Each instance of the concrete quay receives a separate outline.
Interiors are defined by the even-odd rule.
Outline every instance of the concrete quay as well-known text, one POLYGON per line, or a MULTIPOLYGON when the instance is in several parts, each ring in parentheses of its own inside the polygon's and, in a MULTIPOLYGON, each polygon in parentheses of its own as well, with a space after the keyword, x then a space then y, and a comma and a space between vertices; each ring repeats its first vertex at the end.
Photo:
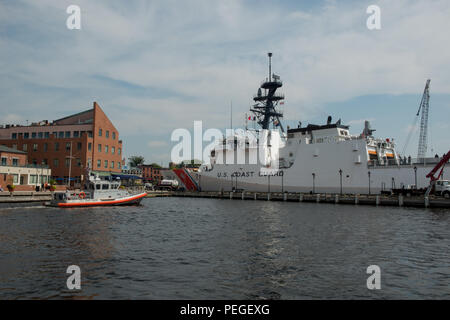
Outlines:
POLYGON ((426 197, 422 196, 408 197, 401 195, 397 196, 375 195, 333 194, 288 193, 281 193, 275 192, 271 193, 265 192, 186 192, 170 192, 170 195, 164 195, 167 196, 184 197, 205 198, 227 199, 236 200, 254 200, 277 201, 302 202, 327 203, 338 204, 364 205, 383 206, 398 206, 426 208, 450 208, 450 199, 432 196, 426 197))

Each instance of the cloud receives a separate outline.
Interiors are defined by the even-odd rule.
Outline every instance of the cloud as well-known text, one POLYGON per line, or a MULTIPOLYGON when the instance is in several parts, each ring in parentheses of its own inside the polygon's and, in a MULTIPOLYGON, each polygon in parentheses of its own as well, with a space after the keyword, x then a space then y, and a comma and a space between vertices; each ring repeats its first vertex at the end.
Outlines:
POLYGON ((23 117, 21 115, 9 113, 10 114, 2 114, 2 122, 6 124, 26 124, 23 117))
POLYGON ((369 121, 371 122, 377 120, 374 118, 364 118, 366 119, 362 119, 350 120, 346 122, 346 123, 351 126, 356 125, 362 125, 366 122, 364 121, 369 121))
POLYGON ((168 145, 166 141, 149 141, 147 144, 147 146, 151 148, 158 147, 163 147, 168 145))
MULTIPOLYGON (((274 51, 273 70, 282 77, 286 99, 285 110, 290 119, 310 119, 322 114, 327 103, 348 100, 357 96, 381 94, 418 94, 426 78, 432 77, 433 93, 450 93, 450 47, 446 30, 450 30, 450 7, 447 0, 376 1, 381 8, 382 30, 370 32, 366 27, 366 3, 350 1, 328 1, 311 4, 304 2, 268 2, 255 4, 251 1, 211 1, 207 0, 177 1, 95 1, 80 0, 82 30, 67 30, 65 23, 67 16, 65 9, 72 1, 46 0, 38 1, 24 0, 0 3, 0 105, 3 111, 14 107, 14 114, 26 114, 30 121, 62 116, 82 110, 97 100, 119 130, 128 151, 132 153, 140 152, 140 146, 127 137, 140 134, 150 141, 159 141, 162 136, 170 137, 172 129, 182 127, 191 128, 194 120, 203 120, 205 126, 223 128, 229 123, 229 105, 233 100, 234 123, 240 123, 252 102, 251 98, 267 73, 266 51, 274 51)), ((352 120, 352 114, 343 108, 341 116, 352 120)))

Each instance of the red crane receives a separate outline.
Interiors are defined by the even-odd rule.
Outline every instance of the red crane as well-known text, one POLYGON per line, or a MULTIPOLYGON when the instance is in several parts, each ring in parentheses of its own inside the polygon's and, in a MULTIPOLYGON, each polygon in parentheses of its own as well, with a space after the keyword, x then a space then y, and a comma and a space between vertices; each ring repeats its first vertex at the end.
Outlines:
POLYGON ((442 177, 444 168, 446 163, 450 160, 450 150, 448 153, 444 155, 438 164, 428 173, 426 177, 431 179, 430 180, 430 184, 427 190, 425 195, 428 196, 436 181, 440 179, 442 177), (436 172, 440 169, 441 169, 437 177, 435 177, 436 172))
POLYGON ((428 173, 426 177, 431 179, 431 183, 433 181, 439 180, 441 177, 443 173, 443 168, 444 170, 445 165, 450 159, 450 150, 448 153, 444 155, 438 164, 428 173), (441 168, 442 166, 442 168, 438 176, 436 177, 434 177, 435 173, 441 168))

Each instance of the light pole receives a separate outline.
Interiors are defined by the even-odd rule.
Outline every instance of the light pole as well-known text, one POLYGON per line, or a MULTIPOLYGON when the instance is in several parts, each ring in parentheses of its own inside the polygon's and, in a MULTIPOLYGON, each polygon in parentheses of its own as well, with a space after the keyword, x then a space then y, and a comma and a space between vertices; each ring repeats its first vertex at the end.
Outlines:
POLYGON ((313 181, 313 193, 315 193, 315 173, 312 173, 313 181))
POLYGON ((268 193, 270 193, 270 174, 268 174, 268 193))
POLYGON ((281 176, 282 188, 282 193, 284 193, 284 172, 282 171, 280 172, 281 176))
POLYGON ((370 182, 371 173, 372 172, 368 171, 369 185, 369 196, 371 193, 371 180, 370 182))
POLYGON ((414 169, 415 177, 415 189, 417 189, 417 168, 415 165, 414 169))
POLYGON ((343 173, 342 169, 339 169, 340 179, 340 193, 342 196, 342 173, 343 173))

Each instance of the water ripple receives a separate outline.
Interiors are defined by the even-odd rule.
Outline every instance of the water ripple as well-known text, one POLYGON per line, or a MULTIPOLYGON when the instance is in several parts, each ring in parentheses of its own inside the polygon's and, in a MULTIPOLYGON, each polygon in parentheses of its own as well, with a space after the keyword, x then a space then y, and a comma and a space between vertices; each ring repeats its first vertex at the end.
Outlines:
POLYGON ((141 207, 60 209, 39 207, 0 209, 0 299, 288 299, 450 299, 450 262, 449 258, 450 236, 450 211, 400 208, 384 208, 319 204, 177 198, 155 198, 144 200, 141 207), (382 271, 382 290, 370 292, 366 287, 366 267, 372 264, 379 265, 382 271), (82 289, 75 292, 66 289, 66 268, 74 263, 82 269, 82 289))

